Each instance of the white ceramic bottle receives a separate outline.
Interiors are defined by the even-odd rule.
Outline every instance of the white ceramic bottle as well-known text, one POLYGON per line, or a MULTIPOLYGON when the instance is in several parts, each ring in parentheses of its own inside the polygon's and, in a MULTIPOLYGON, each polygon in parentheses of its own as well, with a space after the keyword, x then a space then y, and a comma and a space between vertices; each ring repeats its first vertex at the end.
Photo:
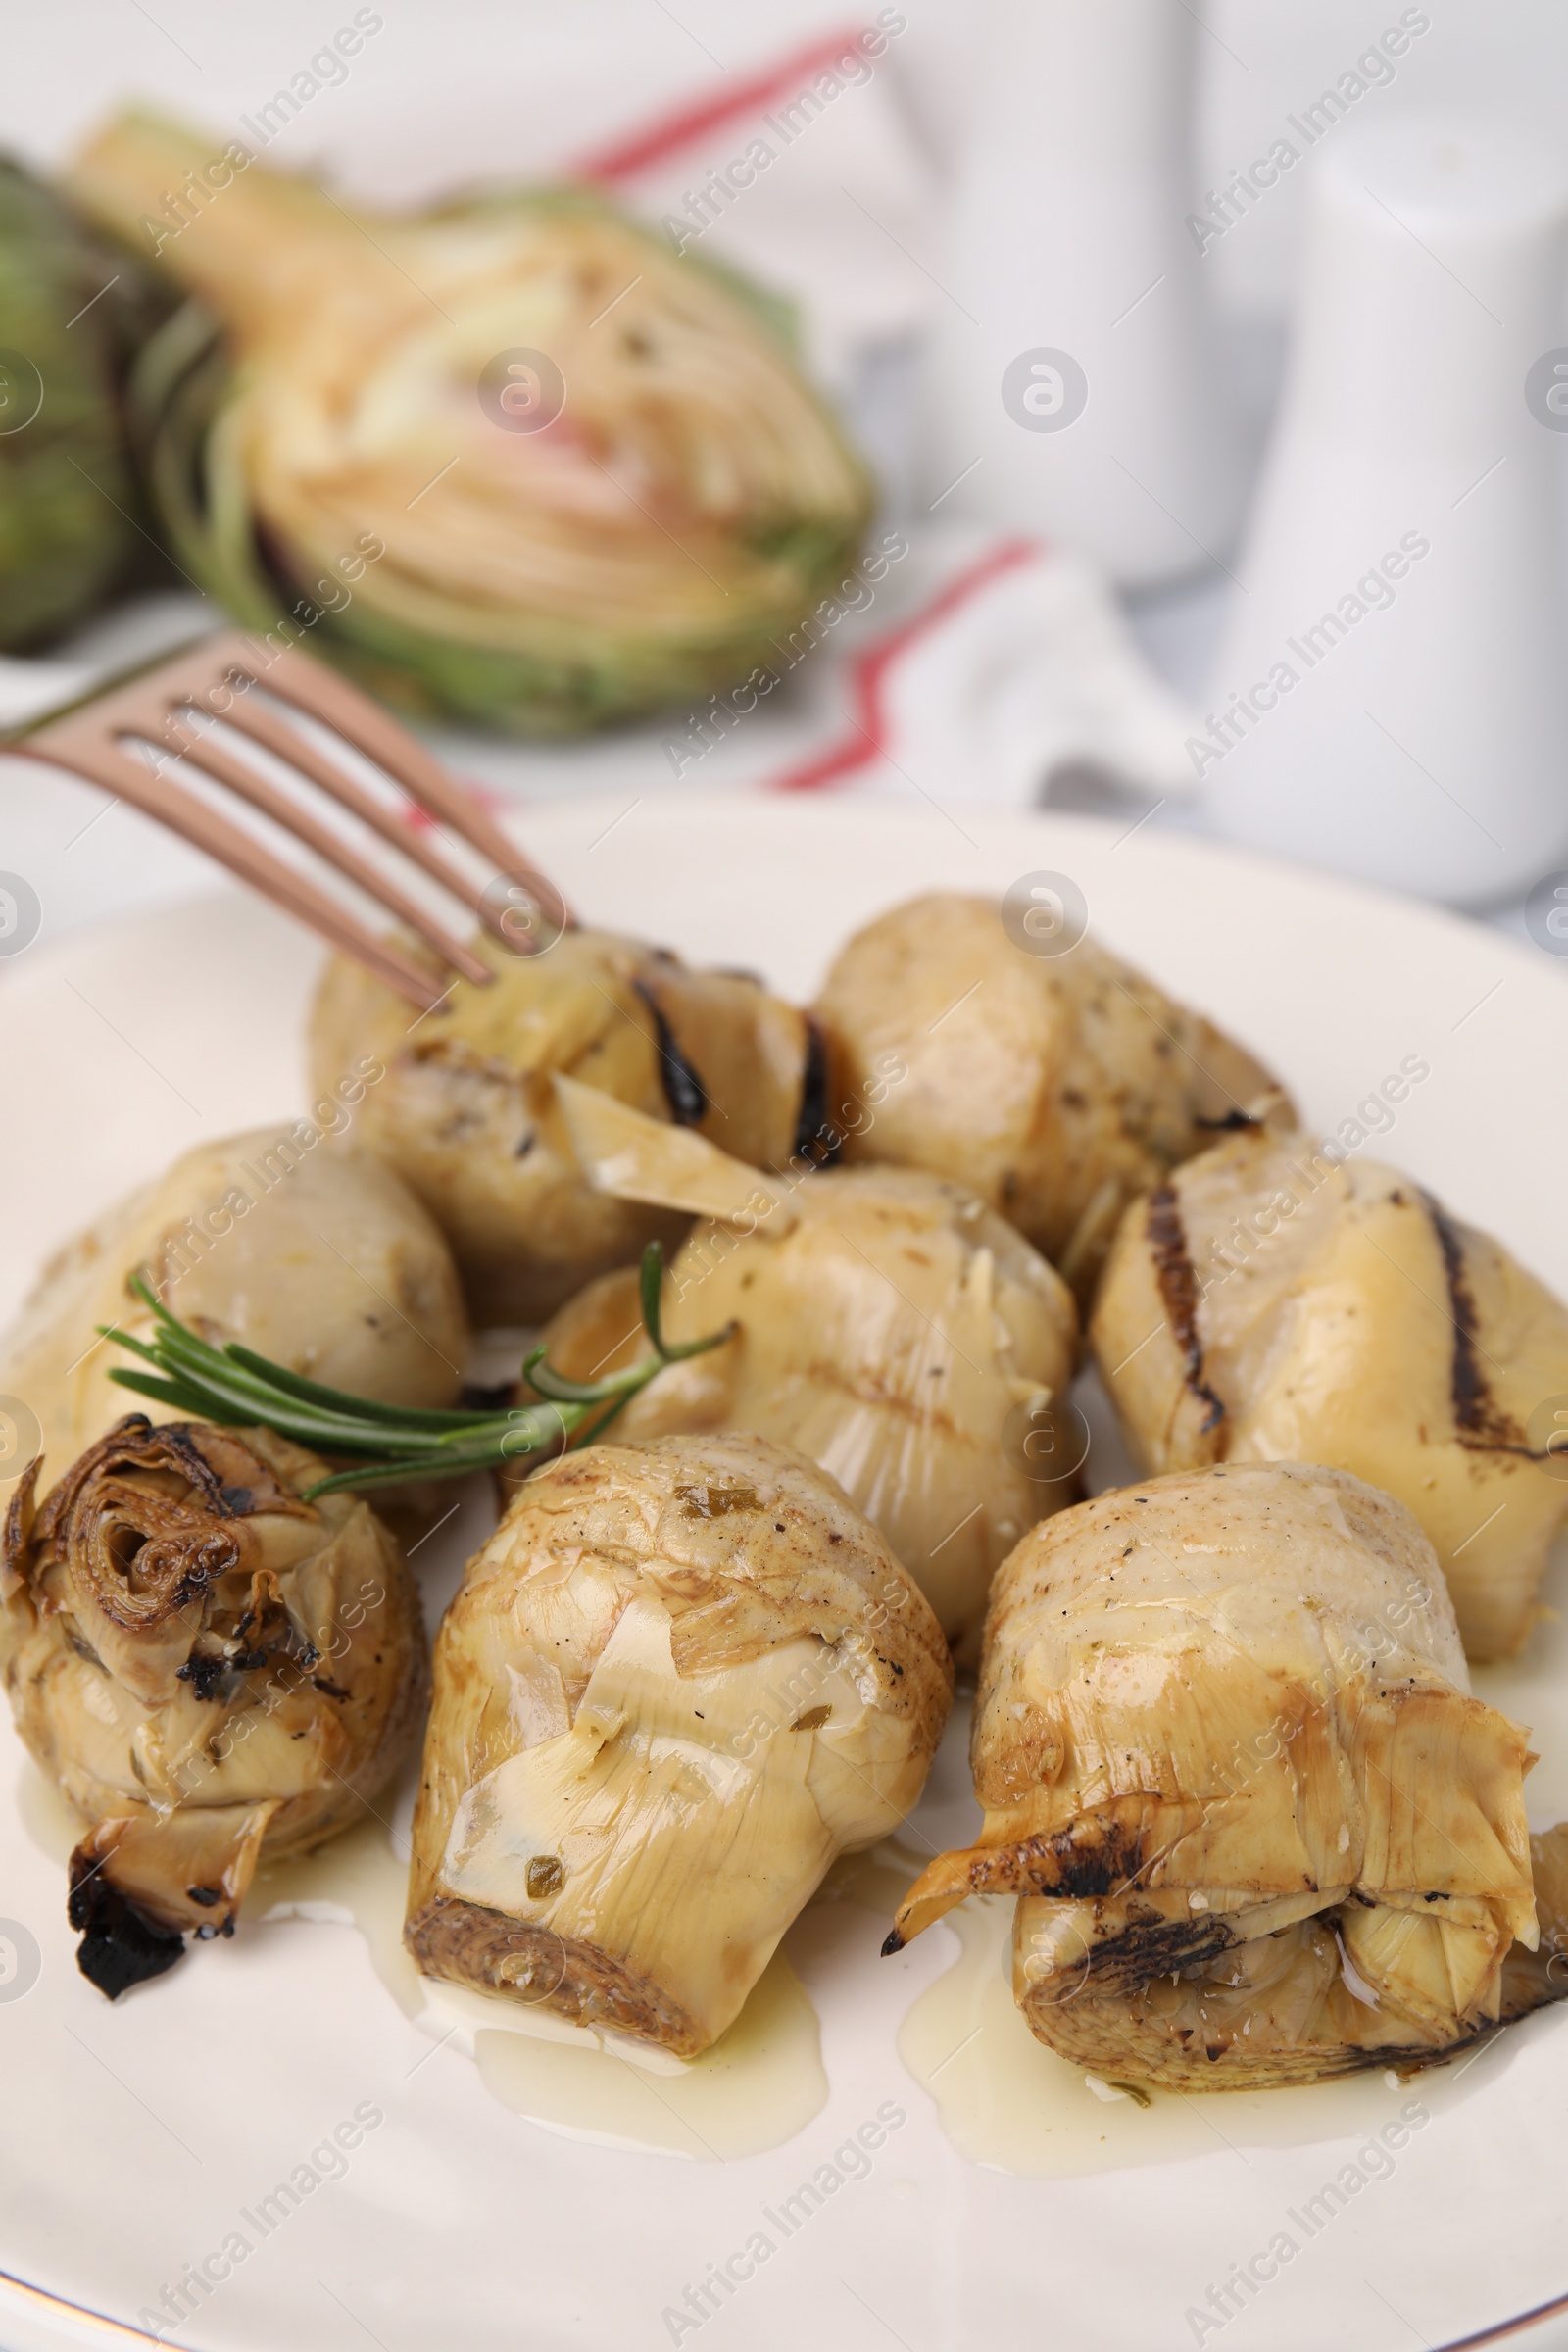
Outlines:
POLYGON ((1483 904, 1513 892, 1568 854, 1568 619, 1559 487, 1568 452, 1568 169, 1515 126, 1419 117, 1340 127, 1314 164, 1293 361, 1209 701, 1207 733, 1191 748, 1215 823, 1232 836, 1455 904, 1483 904))
POLYGON ((1186 223, 1195 200, 1191 140, 1196 17, 1180 0, 994 0, 971 19, 981 50, 971 121, 949 212, 924 400, 924 497, 943 513, 1063 540, 1129 585, 1177 576, 1227 555, 1242 500, 1241 468, 1209 317, 1213 268, 1186 223))

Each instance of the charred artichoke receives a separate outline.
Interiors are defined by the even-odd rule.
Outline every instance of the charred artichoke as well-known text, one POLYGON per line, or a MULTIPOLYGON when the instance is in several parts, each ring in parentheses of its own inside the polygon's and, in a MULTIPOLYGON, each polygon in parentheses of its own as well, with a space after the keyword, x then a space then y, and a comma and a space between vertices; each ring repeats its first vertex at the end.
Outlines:
POLYGON ((1332 1157, 1304 1135, 1254 1127, 1227 1137, 1128 1211, 1108 1259, 1092 1325, 1093 1343, 1135 1460, 1156 1472, 1215 1462, 1304 1457, 1349 1471, 1399 1498, 1436 1546, 1468 1656, 1483 1662, 1517 1652, 1532 1626, 1551 1544, 1568 1511, 1568 1487, 1549 1448, 1558 1431, 1535 1426, 1568 1391, 1568 1308, 1492 1238, 1458 1222, 1407 1176, 1371 1162, 1332 1157))
POLYGON ((264 1430, 236 1431, 131 1415, 85 1452, 34 1509, 35 1461, 13 1494, 0 1554, 0 1664, 19 1732, 33 1756, 91 1826, 72 1856, 70 1909, 83 1973, 111 1997, 178 1960, 186 1937, 227 1934, 259 1861, 314 1846, 356 1820, 392 1775, 416 1732, 427 1679, 419 1600, 401 1548, 364 1501, 334 1494, 306 1504, 299 1492, 325 1472, 316 1457, 264 1430))
POLYGON ((1521 1780, 1533 1761, 1524 1730, 1472 1696, 1453 1615, 1432 1548, 1404 1507, 1342 1472, 1293 1464, 1244 1464, 1159 1479, 1081 1505, 1036 1529, 1000 1571, 989 1619, 970 1754, 985 1821, 974 1846, 938 1857, 909 1892, 886 1948, 895 1949, 970 1893, 1015 1894, 1014 1993, 1034 2034, 1072 2062, 1112 2078, 1207 2090, 1303 2082, 1375 2065, 1419 2064, 1449 2053, 1509 2016, 1566 1990, 1529 1958, 1540 1941, 1521 1780))
POLYGON ((155 495, 182 564, 246 624, 267 629, 292 610, 316 628, 312 642, 405 707, 526 733, 573 732, 708 693, 776 660, 771 640, 792 628, 852 564, 870 508, 867 478, 795 368, 767 306, 585 192, 508 192, 448 205, 419 219, 351 213, 305 182, 273 174, 248 151, 135 113, 114 122, 79 158, 74 184, 89 212, 129 238, 140 237, 201 307, 172 320, 138 377, 155 495))
MULTIPOLYGON (((1075 1499, 1082 1453, 1068 1447, 1069 1417, 1030 1419, 1031 1407, 1064 1397, 1073 1376, 1078 1329, 1072 1295, 1045 1259, 966 1189, 915 1170, 868 1168, 803 1173, 789 1186, 727 1158, 705 1140, 656 1125, 602 1095, 564 1080, 558 1083, 579 1162, 596 1182, 621 1195, 706 1212, 671 1266, 667 1327, 682 1338, 728 1320, 736 1337, 708 1355, 664 1371, 633 1401, 618 1426, 628 1438, 725 1428, 755 1431, 820 1463, 883 1534, 962 1655, 976 1650, 992 1574, 1027 1526, 1075 1499)), ((566 1307, 546 1333, 552 1364, 585 1373, 631 1360, 637 1317, 631 1278, 612 1273, 566 1307)))
POLYGON ((329 964, 313 1015, 312 1055, 318 1082, 368 1054, 387 1070, 363 1106, 360 1133, 417 1192, 449 1237, 481 1322, 534 1321, 551 1312, 597 1273, 634 1258, 647 1240, 677 1241, 685 1224, 679 1215, 596 1193, 579 1171, 552 1087, 556 1072, 568 1073, 657 1118, 700 1128, 744 1160, 780 1167, 819 1117, 820 1071, 813 1031, 806 1016, 741 975, 693 971, 666 953, 604 932, 566 931, 546 955, 515 956, 485 936, 472 945, 496 975, 488 988, 458 981, 434 1011, 411 1027, 407 1006, 394 993, 346 958, 329 964))
POLYGON ((414 1845, 406 1942, 423 1973, 542 2006, 574 2023, 695 2056, 732 2023, 785 1932, 839 1852, 884 1837, 916 1802, 950 1705, 951 1671, 938 1625, 880 1539, 820 1470, 755 1437, 595 1446, 537 1472, 474 1561, 441 1627, 414 1845))
POLYGON ((1123 1206, 1199 1150, 1271 1082, 1249 1052, 1086 937, 1057 955, 1038 955, 1024 915, 1021 946, 995 901, 933 893, 896 907, 855 936, 836 957, 815 1008, 826 1032, 835 1101, 877 1100, 876 1073, 891 1058, 907 1071, 849 1141, 848 1158, 923 1167, 968 1186, 1053 1260, 1085 1303, 1123 1206))

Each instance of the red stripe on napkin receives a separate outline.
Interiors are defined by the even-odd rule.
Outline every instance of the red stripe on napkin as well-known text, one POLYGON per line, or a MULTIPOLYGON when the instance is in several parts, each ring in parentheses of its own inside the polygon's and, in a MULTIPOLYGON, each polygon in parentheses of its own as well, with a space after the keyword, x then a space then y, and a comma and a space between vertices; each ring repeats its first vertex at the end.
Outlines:
POLYGON ((1043 559, 1049 551, 1042 542, 1030 540, 1006 540, 948 583, 928 604, 850 663, 850 688, 858 712, 851 717, 857 731, 843 743, 775 779, 767 789, 783 792, 821 789, 885 755, 890 729, 883 698, 884 679, 893 662, 964 602, 1005 571, 1043 559))
POLYGON ((716 96, 692 102, 663 116, 642 130, 581 159, 564 174, 570 179, 604 184, 629 178, 738 117, 760 110, 785 93, 794 94, 800 79, 832 63, 859 43, 858 28, 820 40, 749 80, 729 84, 716 96))

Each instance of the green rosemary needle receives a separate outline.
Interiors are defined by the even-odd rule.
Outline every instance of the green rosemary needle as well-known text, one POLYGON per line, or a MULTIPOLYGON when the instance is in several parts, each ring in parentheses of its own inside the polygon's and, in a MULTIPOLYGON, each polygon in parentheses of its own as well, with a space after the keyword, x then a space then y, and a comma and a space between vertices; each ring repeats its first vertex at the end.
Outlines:
POLYGON ((341 1392, 295 1374, 235 1342, 214 1348, 172 1313, 138 1273, 129 1287, 156 1317, 153 1337, 144 1342, 110 1324, 99 1331, 143 1359, 151 1371, 115 1367, 110 1376, 117 1384, 197 1418, 230 1425, 266 1427, 320 1453, 364 1459, 312 1485, 303 1499, 328 1493, 455 1476, 570 1449, 595 1438, 664 1366, 719 1347, 733 1335, 734 1325, 693 1342, 668 1344, 662 1333, 662 1251, 652 1242, 641 1259, 640 1294, 643 1320, 653 1352, 636 1365, 592 1382, 574 1382, 551 1369, 542 1344, 528 1353, 521 1374, 544 1401, 494 1413, 404 1407, 341 1392))

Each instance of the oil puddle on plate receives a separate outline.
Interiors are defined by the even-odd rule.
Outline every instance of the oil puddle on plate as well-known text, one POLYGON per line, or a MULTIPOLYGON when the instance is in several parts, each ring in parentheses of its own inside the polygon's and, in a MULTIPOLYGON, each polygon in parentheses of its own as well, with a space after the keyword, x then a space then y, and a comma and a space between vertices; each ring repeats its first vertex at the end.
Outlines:
POLYGON ((311 1855, 259 1874, 250 1903, 263 1927, 292 1918, 354 1926, 364 1936, 376 1975, 411 2018, 435 2040, 470 2054, 487 2090, 512 2110, 564 2136, 710 2162, 749 2156, 793 2137, 827 2101, 815 2011, 782 1954, 776 1954, 736 2022, 712 2048, 689 2062, 617 2036, 577 2028, 543 2008, 420 1977, 401 1942, 407 1884, 407 1846, 379 1822, 371 1820, 311 1855))
MULTIPOLYGON (((372 1818, 309 1856, 259 1872, 241 1926, 249 1934, 291 1920, 357 1929, 384 1987, 423 2033, 472 2057, 485 2089, 513 2111, 563 2136, 708 2162, 735 2160, 786 2142, 821 2111, 828 2097, 816 2014, 782 1951, 775 1955, 733 2028, 709 2051, 691 2062, 571 2026, 546 2011, 420 1977, 402 1944, 408 1838, 372 1818)), ((1402 2081, 1379 2070, 1308 2087, 1205 2095, 1138 2090, 1086 2075, 1034 2039, 1013 2001, 1010 1983, 1011 1897, 974 1897, 940 1923, 959 1939, 959 1958, 915 2000, 899 2030, 899 2055, 936 2104, 943 2129, 961 2154, 981 2167, 1046 2179, 1142 2167, 1231 2149, 1368 2137, 1415 2100, 1434 2116, 1480 2085, 1529 2034, 1532 2020, 1455 2062, 1402 2081)), ((813 1902, 856 1902, 887 1920, 920 1870, 922 1857, 892 1840, 834 1864, 813 1902)), ((19 1784, 20 1810, 36 1843, 62 1865, 81 1833, 77 1816, 30 1764, 19 1784)))
MULTIPOLYGON (((538 2020, 548 2038, 503 2030, 508 2003, 435 1984, 426 1986, 436 2012, 457 2016, 450 1994, 473 2022, 475 2053, 482 2081, 505 2104, 572 2136, 656 2148, 708 2161, 733 2160, 780 2144, 802 2130, 828 2101, 816 2012, 781 1950, 775 1954, 734 2025, 712 2048, 691 2063, 651 2054, 628 2043, 599 2051, 584 2049, 578 2032, 545 2016, 538 2020)), ((922 1866, 891 1841, 871 1851, 843 1857, 829 1872, 813 1902, 855 1901, 890 1916, 922 1866)))
MULTIPOLYGON (((712 2163, 752 2155, 789 2140, 820 2111, 828 2097, 815 2011, 782 1952, 776 1953, 735 2024, 713 2047, 692 2062, 575 2027, 544 2010, 421 1977, 401 1942, 407 1885, 407 1840, 379 1819, 368 1819, 312 1854, 260 1870, 244 1907, 240 1928, 251 1934, 292 1921, 358 1930, 376 1975, 402 2010, 433 2038, 473 2057, 483 2085, 508 2108, 562 2135, 712 2163)), ((41 1773, 29 1763, 20 1777, 21 1815, 37 1846, 64 1866, 83 1824, 41 1773)), ((844 1886, 875 1883, 867 1857, 855 1857, 844 1886)), ((915 1872, 895 1872, 896 1901, 915 1872)))
POLYGON ((1328 2140, 1365 2140, 1416 2103, 1431 2118, 1471 2093, 1497 2065, 1509 2063, 1517 2028, 1447 2065, 1429 2068, 1404 2080, 1383 2068, 1312 2085, 1199 2095, 1134 2087, 1087 2075, 1034 2038, 1013 2000, 1011 1983, 1012 1896, 972 1897, 941 1922, 960 1939, 960 1956, 912 2005, 899 2033, 899 2055, 935 2102, 947 2135, 966 2158, 988 2168, 1035 2178, 1060 2178, 1164 2163, 1251 2146, 1305 2146, 1328 2140))

